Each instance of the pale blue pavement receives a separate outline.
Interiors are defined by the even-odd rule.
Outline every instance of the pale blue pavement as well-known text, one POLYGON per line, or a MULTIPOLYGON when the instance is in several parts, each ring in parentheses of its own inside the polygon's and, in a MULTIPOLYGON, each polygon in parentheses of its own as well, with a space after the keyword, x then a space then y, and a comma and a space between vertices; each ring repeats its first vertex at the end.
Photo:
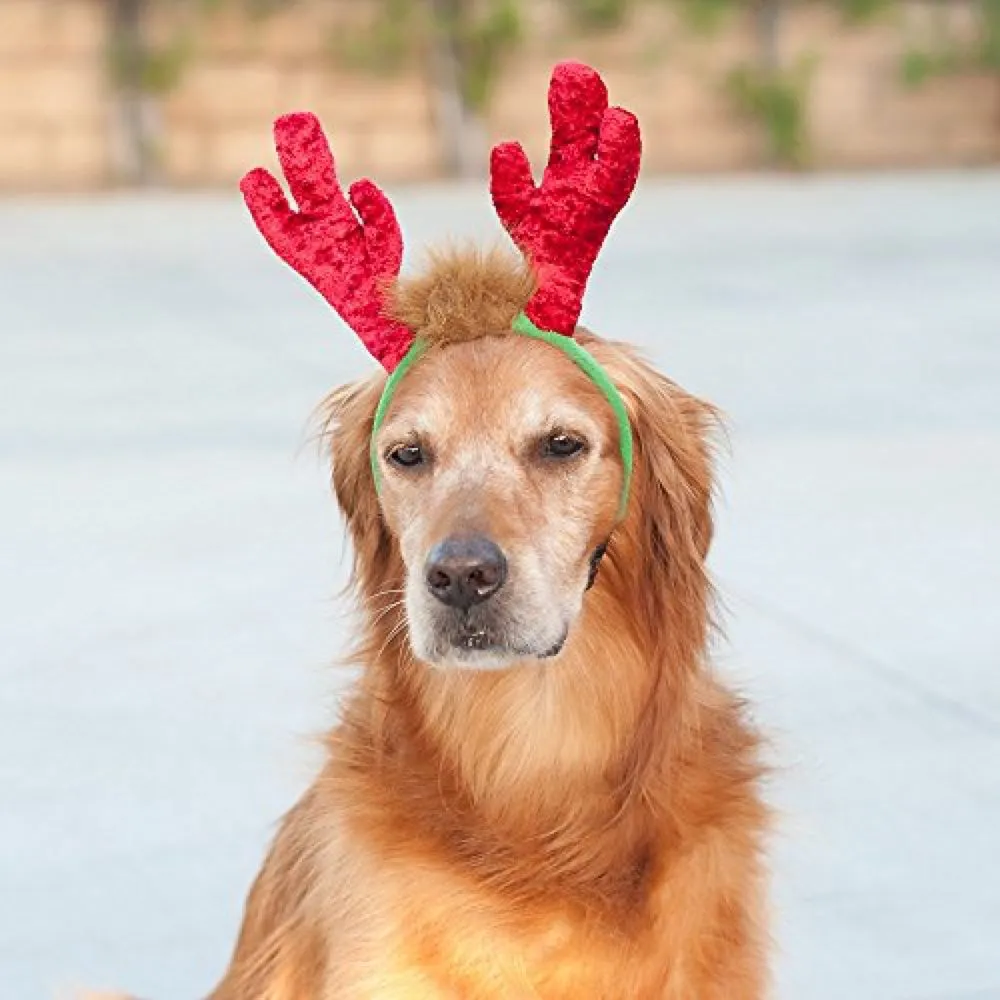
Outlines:
MULTIPOLYGON (((308 417, 327 389, 372 369, 364 352, 317 297, 265 251, 234 197, 165 196, 0 204, 0 1000, 41 1000, 78 985, 125 988, 154 1000, 193 1000, 206 992, 228 959, 245 893, 275 822, 306 785, 319 757, 312 738, 332 716, 346 675, 333 666, 350 624, 336 595, 346 571, 340 526, 308 417)), ((617 226, 593 279, 584 319, 598 331, 643 343, 666 371, 728 412, 730 431, 713 565, 728 612, 716 659, 753 700, 779 766, 768 791, 782 818, 774 849, 777 1000, 1000 1000, 1000 173, 868 178, 646 182, 617 226)), ((405 189, 395 194, 411 248, 442 235, 500 238, 483 189, 405 189)))

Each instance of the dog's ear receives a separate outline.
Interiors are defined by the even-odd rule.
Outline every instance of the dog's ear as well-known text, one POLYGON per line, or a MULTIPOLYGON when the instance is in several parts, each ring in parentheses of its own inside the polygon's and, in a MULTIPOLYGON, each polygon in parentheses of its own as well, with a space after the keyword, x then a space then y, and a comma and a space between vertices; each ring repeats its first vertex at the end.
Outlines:
POLYGON ((636 599, 643 602, 648 621, 660 623, 665 631, 678 630, 698 645, 705 640, 704 625, 709 615, 710 587, 704 562, 712 539, 712 439, 721 422, 715 408, 692 396, 661 374, 630 347, 596 339, 586 344, 604 365, 623 396, 633 430, 635 462, 629 510, 616 535, 622 535, 620 566, 628 562, 641 577, 634 581, 636 599))
POLYGON ((332 460, 332 483, 338 503, 345 517, 354 549, 354 572, 355 580, 362 594, 372 593, 379 589, 389 572, 393 549, 392 541, 381 513, 371 467, 370 442, 376 408, 381 394, 383 381, 381 375, 344 386, 331 393, 323 407, 325 436, 330 445, 332 460))

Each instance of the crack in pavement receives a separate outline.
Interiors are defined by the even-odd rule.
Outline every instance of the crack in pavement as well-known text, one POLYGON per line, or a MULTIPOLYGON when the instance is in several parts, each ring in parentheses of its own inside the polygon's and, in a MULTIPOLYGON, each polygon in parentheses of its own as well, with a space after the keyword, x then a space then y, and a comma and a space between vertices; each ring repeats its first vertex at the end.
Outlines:
POLYGON ((767 601, 763 600, 727 583, 722 583, 723 592, 774 623, 784 628, 796 636, 820 647, 840 659, 862 668, 893 688, 904 692, 915 698, 927 708, 968 724, 980 732, 995 738, 1000 738, 1000 720, 989 713, 975 708, 926 686, 911 676, 837 636, 767 601))

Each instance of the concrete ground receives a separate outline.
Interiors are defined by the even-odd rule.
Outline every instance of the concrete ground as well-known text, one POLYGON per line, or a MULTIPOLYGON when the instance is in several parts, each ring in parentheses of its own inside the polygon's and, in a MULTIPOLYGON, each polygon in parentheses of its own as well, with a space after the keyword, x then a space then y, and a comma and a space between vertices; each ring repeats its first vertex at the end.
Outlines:
MULTIPOLYGON (((372 369, 370 360, 319 298, 265 251, 235 197, 168 197, 0 203, 0 998, 39 1000, 80 985, 121 987, 155 1000, 202 997, 226 963, 246 891, 276 820, 303 789, 319 757, 312 738, 332 716, 346 675, 332 664, 345 642, 342 532, 307 417, 328 388, 372 369)), ((647 182, 619 223, 594 278, 584 318, 599 331, 643 343, 668 373, 726 409, 731 423, 713 564, 728 611, 718 662, 753 699, 779 766, 768 793, 782 814, 774 849, 776 972, 778 1000, 997 1000, 1000 989, 1000 173, 875 178, 647 182)), ((396 199, 412 248, 445 234, 493 238, 499 233, 482 189, 400 190, 396 199)))

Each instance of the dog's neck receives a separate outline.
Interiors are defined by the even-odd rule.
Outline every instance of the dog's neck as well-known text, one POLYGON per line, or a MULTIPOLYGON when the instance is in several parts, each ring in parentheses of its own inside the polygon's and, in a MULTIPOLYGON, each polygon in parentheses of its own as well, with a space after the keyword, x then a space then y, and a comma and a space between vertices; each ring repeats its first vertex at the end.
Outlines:
POLYGON ((551 660, 529 660, 498 673, 420 668, 416 680, 418 703, 429 732, 435 733, 441 757, 453 767, 471 801, 487 816, 500 821, 515 801, 543 827, 563 818, 567 809, 577 812, 585 805, 611 809, 613 793, 639 774, 621 774, 622 762, 628 760, 634 773, 641 769, 653 747, 635 747, 636 739, 645 737, 643 720, 663 693, 657 690, 658 670, 647 661, 641 638, 630 628, 610 632, 598 624, 609 619, 604 593, 593 591, 561 655, 551 660))

